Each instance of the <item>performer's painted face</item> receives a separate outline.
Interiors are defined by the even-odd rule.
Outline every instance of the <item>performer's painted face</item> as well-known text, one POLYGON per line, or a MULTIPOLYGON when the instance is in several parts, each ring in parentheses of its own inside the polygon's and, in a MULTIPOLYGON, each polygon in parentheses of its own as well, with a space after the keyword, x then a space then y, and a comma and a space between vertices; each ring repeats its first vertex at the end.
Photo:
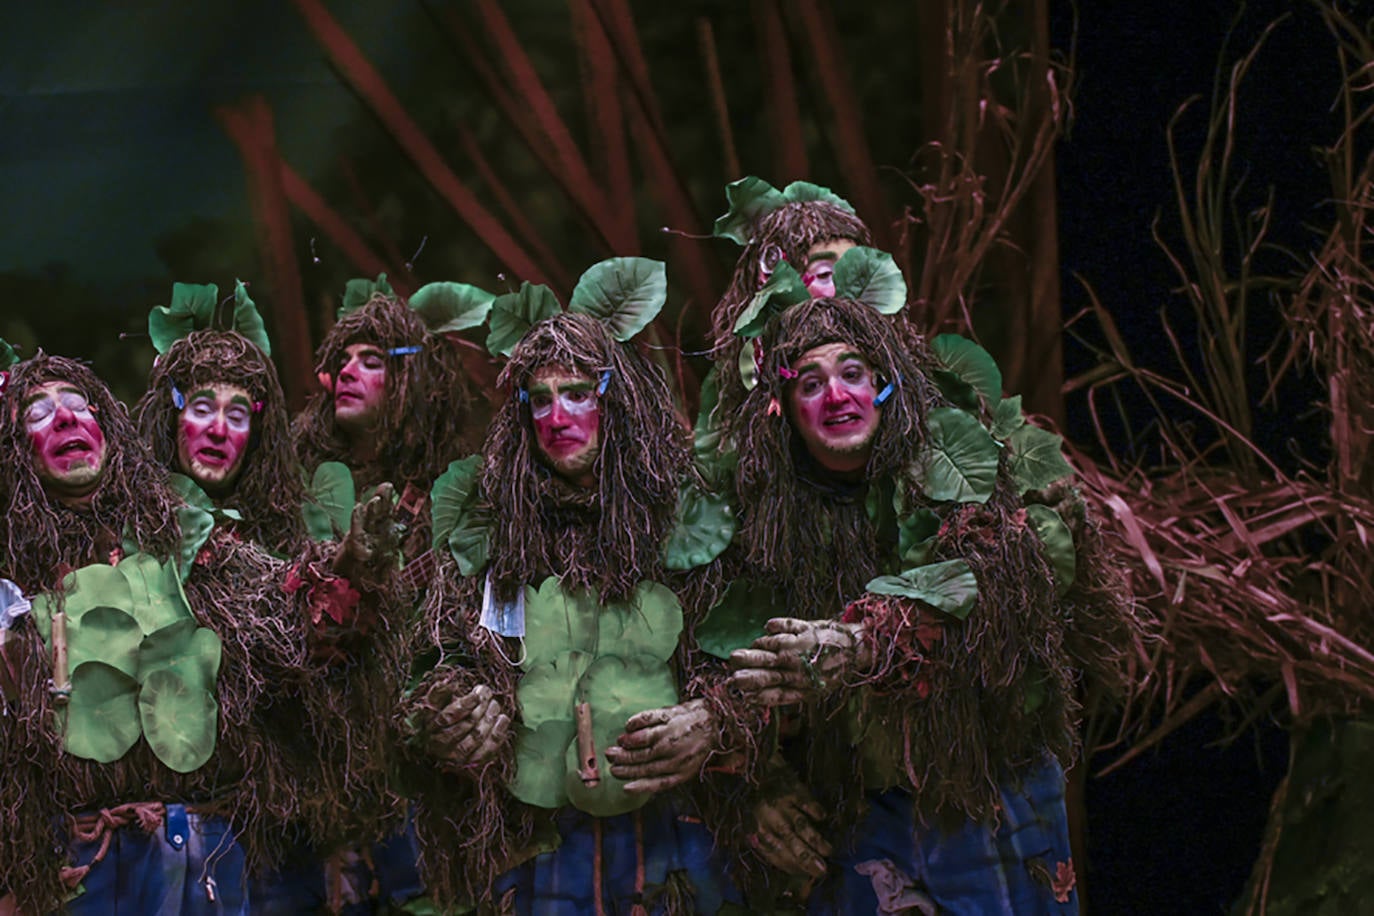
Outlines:
POLYGON ((854 347, 845 343, 829 343, 808 350, 790 367, 799 374, 788 384, 786 395, 789 417, 812 457, 827 470, 844 473, 861 470, 867 463, 881 418, 880 411, 873 403, 877 390, 872 369, 854 347))
POLYGON ((806 255, 806 263, 802 278, 813 299, 834 298, 835 290, 833 273, 835 264, 844 253, 858 246, 853 240, 842 238, 834 238, 821 241, 811 246, 806 255))
POLYGON ((537 446, 546 463, 560 476, 583 487, 593 485, 592 467, 600 451, 600 408, 596 379, 560 367, 544 367, 534 372, 527 387, 537 446))
POLYGON ((86 394, 71 384, 52 380, 30 391, 22 406, 26 432, 32 447, 38 477, 49 495, 65 500, 80 500, 94 492, 102 477, 107 449, 105 437, 86 394))
POLYGON ((334 386, 334 413, 336 423, 347 432, 352 434, 368 432, 376 427, 384 402, 387 373, 386 356, 380 347, 365 343, 354 343, 345 347, 345 360, 334 386))
POLYGON ((249 394, 244 388, 230 384, 212 384, 187 395, 186 404, 179 416, 177 461, 180 470, 194 480, 208 493, 217 495, 232 487, 242 469, 251 433, 253 412, 249 394))

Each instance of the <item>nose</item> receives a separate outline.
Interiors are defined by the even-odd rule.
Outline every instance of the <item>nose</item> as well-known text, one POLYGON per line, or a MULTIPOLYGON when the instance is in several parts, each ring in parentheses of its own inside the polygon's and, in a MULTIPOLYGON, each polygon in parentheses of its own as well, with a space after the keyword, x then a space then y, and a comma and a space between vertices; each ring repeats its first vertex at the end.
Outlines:
POLYGON ((64 428, 75 425, 75 414, 73 410, 59 401, 54 412, 53 424, 54 428, 64 428))
POLYGON ((207 435, 213 440, 224 440, 227 436, 227 421, 223 411, 216 412, 206 430, 207 435))
POLYGON ((569 424, 569 416, 564 406, 558 398, 555 398, 551 407, 549 418, 551 426, 557 429, 566 428, 569 424))
POLYGON ((349 358, 339 373, 339 381, 349 380, 350 381, 355 380, 357 376, 356 374, 357 358, 349 358))
POLYGON ((824 400, 826 404, 840 403, 848 398, 848 392, 840 378, 834 377, 827 381, 824 392, 824 400))

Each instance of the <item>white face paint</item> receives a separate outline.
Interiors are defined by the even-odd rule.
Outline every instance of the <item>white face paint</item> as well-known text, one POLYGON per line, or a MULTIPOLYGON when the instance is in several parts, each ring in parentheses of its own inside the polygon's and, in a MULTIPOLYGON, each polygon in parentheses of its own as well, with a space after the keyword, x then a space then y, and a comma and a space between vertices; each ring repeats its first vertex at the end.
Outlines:
POLYGON ((71 412, 75 420, 82 421, 90 421, 95 418, 85 395, 73 389, 64 389, 50 393, 30 403, 25 410, 25 430, 30 434, 35 434, 48 428, 55 420, 59 407, 65 408, 71 412))

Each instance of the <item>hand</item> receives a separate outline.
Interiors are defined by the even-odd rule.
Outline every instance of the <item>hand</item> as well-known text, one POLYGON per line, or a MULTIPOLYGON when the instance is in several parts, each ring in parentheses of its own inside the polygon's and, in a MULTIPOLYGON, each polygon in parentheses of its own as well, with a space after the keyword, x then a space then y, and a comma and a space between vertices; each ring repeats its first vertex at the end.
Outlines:
POLYGON ((606 756, 611 765, 611 775, 628 781, 624 787, 627 792, 659 792, 680 784, 698 776, 715 747, 719 727, 709 707, 700 699, 676 706, 645 711, 630 718, 616 744, 606 749, 606 756))
POLYGON ((501 707, 492 690, 484 685, 477 685, 461 696, 451 700, 441 707, 426 727, 428 745, 432 753, 452 767, 463 767, 484 762, 494 756, 504 741, 510 726, 510 717, 501 711, 501 707))
POLYGON ((750 844, 764 861, 785 873, 816 878, 823 876, 827 870, 825 859, 831 854, 832 848, 819 832, 817 825, 824 817, 824 810, 802 786, 796 786, 784 794, 758 803, 754 809, 755 831, 749 837, 750 844))
POLYGON ((366 578, 369 570, 394 566, 399 544, 396 527, 393 521, 394 490, 390 483, 381 483, 367 502, 355 506, 351 516, 349 533, 342 540, 333 564, 335 573, 354 580, 366 578))
POLYGON ((862 624, 847 624, 831 620, 810 621, 791 618, 774 618, 765 623, 766 635, 755 640, 751 648, 733 651, 729 660, 734 671, 729 680, 730 685, 763 706, 789 705, 823 698, 842 685, 845 675, 867 669, 872 663, 864 641, 862 624))

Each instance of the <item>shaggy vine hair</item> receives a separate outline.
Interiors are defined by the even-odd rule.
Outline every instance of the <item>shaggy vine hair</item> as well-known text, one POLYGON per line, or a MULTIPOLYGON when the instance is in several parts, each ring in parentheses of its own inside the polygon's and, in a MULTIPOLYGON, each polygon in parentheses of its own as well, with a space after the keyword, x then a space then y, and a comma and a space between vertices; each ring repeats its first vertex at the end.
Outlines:
POLYGON ((291 553, 306 537, 300 509, 305 494, 292 441, 286 404, 274 363, 255 344, 234 331, 200 330, 176 341, 152 368, 147 390, 134 409, 140 431, 152 449, 155 459, 170 470, 178 470, 179 409, 173 401, 173 386, 188 398, 196 391, 215 384, 230 384, 244 389, 254 403, 262 406, 253 415, 252 430, 242 468, 231 493, 216 502, 222 507, 237 509, 244 517, 235 527, 239 534, 278 553, 291 553))
POLYGON ((88 366, 71 359, 40 353, 10 369, 9 382, 0 402, 0 446, 7 457, 0 465, 0 543, 4 559, 2 575, 13 580, 28 594, 57 586, 64 563, 71 568, 108 560, 109 552, 120 545, 121 538, 131 540, 160 559, 167 559, 180 540, 174 506, 178 501, 166 484, 166 471, 153 460, 125 408, 88 366), (25 428, 23 404, 35 388, 50 381, 66 382, 84 393, 94 411, 107 445, 102 478, 87 505, 79 512, 49 497, 38 475, 34 453, 25 428))
POLYGON ((728 288, 712 312, 713 355, 718 375, 720 415, 724 416, 735 412, 747 394, 740 379, 738 361, 743 341, 733 333, 735 322, 763 283, 760 279, 760 267, 766 252, 773 248, 800 273, 805 269, 807 252, 817 243, 833 239, 845 239, 864 246, 872 244, 870 232, 858 216, 832 204, 820 201, 790 203, 767 214, 759 223, 750 242, 743 249, 728 288))
POLYGON ((358 489, 386 481, 393 483, 399 494, 408 482, 426 490, 451 460, 463 454, 467 415, 470 397, 455 346, 441 335, 430 335, 422 318, 398 298, 378 293, 360 308, 337 321, 318 350, 316 371, 336 379, 346 360, 346 347, 356 343, 370 344, 385 350, 418 345, 419 352, 388 357, 384 403, 377 427, 370 435, 380 447, 376 461, 360 467, 350 460, 349 439, 335 422, 332 390, 318 393, 310 399, 295 423, 296 446, 307 475, 324 461, 340 461, 351 466, 358 489))
POLYGON ((862 486, 830 483, 797 436, 787 407, 789 383, 781 373, 810 349, 837 341, 852 345, 874 371, 879 386, 900 378, 891 397, 881 406, 882 418, 863 477, 868 481, 900 476, 921 454, 927 435, 925 420, 931 408, 946 403, 930 379, 936 363, 926 349, 900 345, 890 319, 853 300, 821 299, 795 305, 771 321, 762 337, 764 354, 758 382, 738 411, 726 417, 726 433, 738 449, 736 496, 742 520, 739 541, 751 566, 766 571, 807 607, 807 616, 830 617, 841 610, 840 596, 856 596, 876 573, 881 551, 863 504, 862 486))
POLYGON ((615 341, 602 323, 589 316, 564 313, 536 324, 517 345, 497 384, 510 395, 493 420, 485 443, 482 487, 491 516, 489 557, 498 593, 508 601, 523 584, 537 582, 540 575, 559 574, 568 588, 597 588, 602 602, 624 600, 644 580, 661 578, 661 549, 675 522, 679 486, 690 469, 689 434, 674 412, 672 395, 662 374, 630 346, 615 341), (609 368, 612 377, 599 403, 601 452, 593 465, 596 486, 583 489, 564 482, 543 463, 536 441, 530 407, 517 396, 538 369, 553 366, 597 380, 609 368))

